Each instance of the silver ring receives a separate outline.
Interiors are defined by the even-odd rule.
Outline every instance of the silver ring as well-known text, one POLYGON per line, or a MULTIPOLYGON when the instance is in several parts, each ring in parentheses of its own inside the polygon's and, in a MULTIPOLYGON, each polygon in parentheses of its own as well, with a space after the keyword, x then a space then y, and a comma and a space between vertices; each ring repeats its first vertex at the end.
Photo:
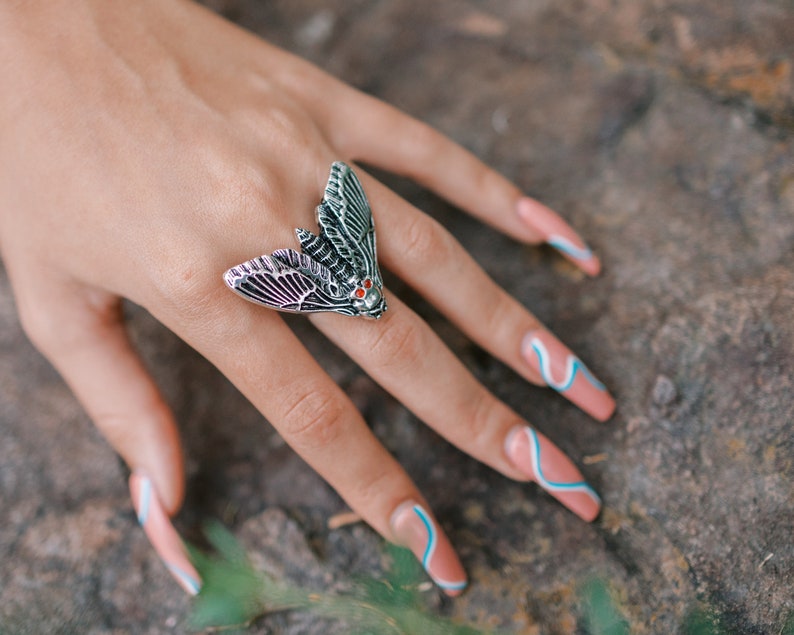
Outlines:
POLYGON ((295 230, 301 248, 300 252, 288 248, 276 250, 269 256, 263 255, 230 268, 224 275, 224 281, 231 290, 248 300, 276 310, 298 313, 335 312, 345 315, 379 319, 387 308, 383 292, 383 284, 377 261, 374 223, 369 204, 360 182, 351 168, 343 162, 333 162, 322 202, 315 210, 320 231, 318 235, 301 228, 295 230))

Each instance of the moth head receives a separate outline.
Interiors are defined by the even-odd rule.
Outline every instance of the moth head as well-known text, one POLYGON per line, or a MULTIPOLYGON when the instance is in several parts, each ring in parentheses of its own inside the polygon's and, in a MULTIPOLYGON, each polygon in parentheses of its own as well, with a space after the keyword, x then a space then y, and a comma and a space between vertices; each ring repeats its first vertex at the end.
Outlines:
POLYGON ((367 277, 356 285, 350 296, 353 305, 360 315, 377 319, 381 317, 386 308, 385 298, 383 297, 382 288, 371 279, 367 277))

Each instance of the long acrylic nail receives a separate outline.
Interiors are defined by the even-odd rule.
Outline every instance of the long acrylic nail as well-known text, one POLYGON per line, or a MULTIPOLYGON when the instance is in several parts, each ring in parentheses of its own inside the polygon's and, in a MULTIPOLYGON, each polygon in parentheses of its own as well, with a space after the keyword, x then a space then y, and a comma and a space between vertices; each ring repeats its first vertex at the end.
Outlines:
POLYGON ((543 329, 537 329, 527 334, 522 343, 522 355, 528 364, 539 372, 546 384, 559 392, 572 402, 598 420, 605 421, 612 415, 615 409, 615 402, 604 386, 571 351, 549 332, 543 329))
POLYGON ((580 471, 566 455, 545 437, 528 426, 517 426, 508 434, 505 444, 505 451, 514 466, 567 507, 586 521, 591 521, 597 517, 601 507, 600 497, 584 480, 580 471))
POLYGON ((529 227, 540 234, 545 242, 557 249, 560 253, 582 269, 587 275, 596 276, 600 271, 600 262, 590 249, 562 218, 546 206, 528 197, 524 197, 518 201, 516 210, 519 216, 529 227))
POLYGON ((150 479, 140 472, 135 472, 130 476, 129 483, 133 503, 139 522, 154 548, 170 572, 189 595, 196 595, 201 587, 200 577, 188 557, 187 550, 165 511, 150 479))
POLYGON ((467 585, 466 573, 447 538, 438 528, 436 521, 422 506, 414 502, 405 502, 394 511, 391 522, 392 529, 397 540, 412 551, 436 584, 449 596, 458 596, 467 585))

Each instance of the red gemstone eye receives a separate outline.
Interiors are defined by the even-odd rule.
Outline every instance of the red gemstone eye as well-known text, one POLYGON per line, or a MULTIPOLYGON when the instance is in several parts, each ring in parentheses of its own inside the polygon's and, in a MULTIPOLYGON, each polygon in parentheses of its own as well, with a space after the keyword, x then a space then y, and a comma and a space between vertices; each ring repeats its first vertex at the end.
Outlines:
POLYGON ((366 279, 364 282, 364 287, 367 289, 371 288, 373 284, 371 280, 370 279, 366 279))
POLYGON ((363 298, 366 294, 365 290, 361 288, 357 288, 355 292, 355 296, 360 299, 361 298, 363 298))

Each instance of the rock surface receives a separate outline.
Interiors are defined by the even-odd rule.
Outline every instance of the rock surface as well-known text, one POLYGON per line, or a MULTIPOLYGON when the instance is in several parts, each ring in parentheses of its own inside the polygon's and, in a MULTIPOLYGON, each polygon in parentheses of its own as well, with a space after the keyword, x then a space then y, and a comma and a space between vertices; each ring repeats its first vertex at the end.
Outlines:
MULTIPOLYGON (((464 597, 437 605, 437 612, 517 634, 586 633, 578 589, 591 576, 606 578, 633 633, 677 633, 695 603, 708 607, 730 633, 781 633, 794 613, 794 122, 794 7, 789 0, 511 0, 499 3, 438 1, 213 0, 211 6, 239 23, 436 126, 570 219, 601 255, 606 270, 595 280, 586 279, 548 249, 528 249, 480 226, 411 183, 385 177, 386 183, 449 227, 495 279, 555 330, 613 390, 620 406, 612 421, 599 425, 547 390, 532 387, 468 342, 407 289, 396 286, 486 385, 570 453, 605 499, 605 510, 595 524, 584 524, 535 487, 508 481, 455 450, 419 423, 299 319, 292 324, 422 488, 461 554, 473 582, 464 597)), ((26 341, 16 319, 8 281, 0 277, 0 631, 11 633, 183 633, 190 604, 162 567, 135 523, 121 463, 99 436, 57 375, 26 341)), ((200 521, 212 516, 228 523, 277 575, 322 588, 356 573, 379 573, 382 544, 361 524, 328 531, 324 521, 345 508, 339 498, 290 451, 223 377, 142 311, 130 307, 130 331, 181 422, 188 458, 189 494, 178 524, 193 539, 200 521)), ((306 615, 281 615, 262 619, 250 632, 293 634, 336 631, 306 615)))

